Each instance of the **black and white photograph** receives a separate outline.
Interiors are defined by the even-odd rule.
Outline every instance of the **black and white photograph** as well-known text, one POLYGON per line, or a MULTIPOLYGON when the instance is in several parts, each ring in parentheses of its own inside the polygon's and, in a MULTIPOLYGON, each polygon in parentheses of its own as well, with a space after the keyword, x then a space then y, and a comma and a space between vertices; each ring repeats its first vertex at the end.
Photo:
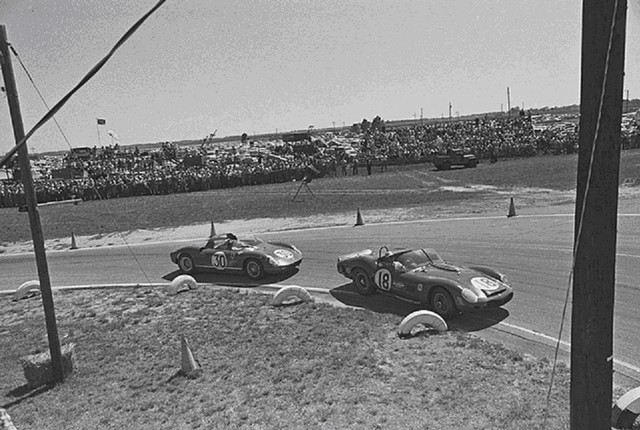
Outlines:
POLYGON ((577 430, 640 429, 640 3, 634 0, 531 1, 517 0, 245 0, 107 0, 0 0, 0 430, 132 429, 434 429, 504 429, 577 430))

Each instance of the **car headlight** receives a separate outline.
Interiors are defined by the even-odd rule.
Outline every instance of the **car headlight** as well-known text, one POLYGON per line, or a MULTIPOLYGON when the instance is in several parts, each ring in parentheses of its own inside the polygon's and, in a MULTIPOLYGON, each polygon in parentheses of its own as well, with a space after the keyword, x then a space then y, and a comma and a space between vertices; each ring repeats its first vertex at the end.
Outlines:
POLYGON ((506 275, 500 274, 499 279, 500 277, 500 281, 508 286, 510 285, 510 283, 506 275))
POLYGON ((267 257, 269 264, 273 265, 274 266, 278 266, 279 264, 278 260, 277 260, 271 256, 267 256, 267 257))
POLYGON ((299 254, 301 254, 301 252, 296 246, 292 245, 290 245, 291 249, 299 254))
POLYGON ((461 294, 465 301, 469 302, 470 303, 477 303, 478 299, 477 295, 470 290, 471 289, 464 288, 461 294))

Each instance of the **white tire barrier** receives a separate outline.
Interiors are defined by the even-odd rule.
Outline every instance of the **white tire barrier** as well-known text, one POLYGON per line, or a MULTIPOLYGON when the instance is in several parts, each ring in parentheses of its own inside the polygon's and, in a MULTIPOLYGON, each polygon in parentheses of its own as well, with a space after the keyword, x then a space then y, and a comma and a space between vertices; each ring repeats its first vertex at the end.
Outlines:
POLYGON ((405 317, 400 324, 399 329, 399 337, 406 337, 410 335, 413 328, 420 324, 436 330, 440 332, 446 331, 448 328, 446 322, 441 316, 434 312, 425 310, 420 310, 412 313, 405 317))
POLYGON ((184 290, 189 290, 197 288, 197 283, 193 277, 189 275, 180 275, 173 279, 167 288, 167 294, 171 295, 175 295, 184 290))
POLYGON ((636 419, 640 414, 640 386, 624 394, 615 404, 612 411, 612 427, 619 429, 631 429, 636 419))
POLYGON ((39 281, 34 280, 28 281, 22 284, 15 292, 13 298, 14 301, 20 300, 26 298, 35 296, 40 294, 40 286, 39 281))
POLYGON ((11 419, 11 418, 4 408, 0 408, 0 429, 9 430, 16 430, 16 428, 11 419))
POLYGON ((288 286, 282 288, 277 292, 272 301, 272 305, 277 306, 284 304, 285 301, 292 299, 298 299, 304 302, 312 302, 313 298, 307 290, 302 287, 296 286, 288 286))

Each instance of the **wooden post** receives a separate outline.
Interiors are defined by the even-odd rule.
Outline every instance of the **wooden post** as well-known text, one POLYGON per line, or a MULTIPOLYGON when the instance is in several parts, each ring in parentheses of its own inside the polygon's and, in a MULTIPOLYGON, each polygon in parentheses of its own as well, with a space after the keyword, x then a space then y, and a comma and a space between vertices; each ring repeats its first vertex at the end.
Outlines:
MULTIPOLYGON (((22 145, 18 150, 21 175, 24 186, 25 195, 39 279, 48 337, 54 382, 64 382, 64 377, 61 350, 59 340, 56 321, 51 287, 44 245, 44 240, 37 205, 29 159, 27 145, 22 145)), ((7 97, 16 143, 21 141, 25 136, 15 81, 7 41, 5 25, 0 25, 0 59, 7 97)))
POLYGON ((571 430, 611 429, 613 368, 613 320, 615 281, 615 264, 622 102, 627 0, 583 0, 581 87, 579 145, 575 223, 572 320, 571 346, 570 426, 571 430))

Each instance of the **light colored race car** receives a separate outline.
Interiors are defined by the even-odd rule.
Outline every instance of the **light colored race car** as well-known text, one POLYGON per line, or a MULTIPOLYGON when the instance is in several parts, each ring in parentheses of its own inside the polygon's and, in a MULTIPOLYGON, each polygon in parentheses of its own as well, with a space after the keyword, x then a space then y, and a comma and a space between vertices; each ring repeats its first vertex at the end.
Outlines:
POLYGON ((235 273, 244 274, 255 280, 263 278, 267 274, 279 274, 292 271, 299 266, 302 260, 302 253, 295 246, 281 242, 267 242, 257 238, 240 240, 232 233, 210 237, 203 246, 185 246, 169 254, 171 261, 176 264, 182 272, 190 274, 203 270, 211 270, 223 273, 235 273))
POLYGON ((461 312, 472 312, 504 305, 512 299, 513 291, 505 275, 491 268, 479 266, 463 266, 446 263, 434 249, 399 249, 392 252, 384 245, 376 256, 372 250, 366 250, 338 257, 337 268, 339 273, 352 280, 357 291, 363 295, 369 295, 377 291, 387 292, 397 297, 432 309, 444 318, 450 318, 461 312))

